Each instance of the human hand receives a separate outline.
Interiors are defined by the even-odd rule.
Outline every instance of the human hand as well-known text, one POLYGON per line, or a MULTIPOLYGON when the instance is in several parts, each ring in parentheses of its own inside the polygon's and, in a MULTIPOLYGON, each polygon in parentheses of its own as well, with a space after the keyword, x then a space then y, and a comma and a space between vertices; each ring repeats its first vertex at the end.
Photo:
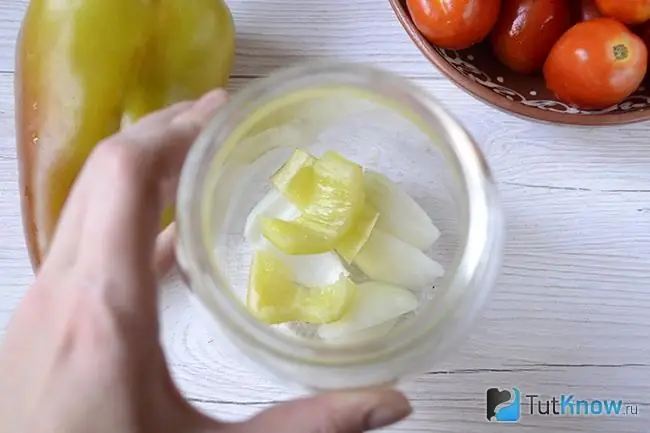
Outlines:
POLYGON ((392 424, 410 414, 410 405, 400 393, 390 390, 351 391, 325 394, 276 406, 245 422, 233 424, 219 422, 200 413, 184 399, 172 381, 158 337, 157 278, 173 265, 173 226, 158 235, 158 222, 163 210, 174 199, 179 173, 187 151, 205 123, 225 100, 225 91, 213 91, 196 102, 184 102, 153 114, 99 144, 86 163, 68 199, 47 257, 8 327, 0 354, 0 433, 104 433, 177 432, 270 433, 356 433, 392 424))

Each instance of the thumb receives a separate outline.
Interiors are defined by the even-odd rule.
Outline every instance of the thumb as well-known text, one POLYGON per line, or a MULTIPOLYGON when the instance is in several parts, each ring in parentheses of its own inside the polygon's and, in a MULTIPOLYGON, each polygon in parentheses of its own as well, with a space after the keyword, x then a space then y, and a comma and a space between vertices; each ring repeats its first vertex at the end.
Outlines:
POLYGON ((245 423, 246 427, 245 431, 253 433, 278 432, 289 433, 357 433, 381 428, 396 423, 409 415, 412 410, 410 404, 403 394, 393 390, 350 391, 331 393, 295 401, 279 405, 263 412, 259 415, 245 423))

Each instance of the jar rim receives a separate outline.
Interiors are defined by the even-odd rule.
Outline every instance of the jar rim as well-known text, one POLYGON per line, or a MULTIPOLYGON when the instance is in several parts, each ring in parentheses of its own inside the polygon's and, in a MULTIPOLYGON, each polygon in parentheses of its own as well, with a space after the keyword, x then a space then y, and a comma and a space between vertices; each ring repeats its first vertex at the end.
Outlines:
MULTIPOLYGON (((444 110, 432 95, 400 77, 372 66, 354 63, 311 62, 282 70, 251 84, 236 94, 214 117, 192 146, 183 168, 179 184, 177 205, 178 247, 184 256, 183 265, 193 283, 201 286, 201 293, 214 296, 210 305, 218 310, 216 319, 232 333, 277 357, 304 364, 343 367, 380 362, 396 354, 427 344, 444 319, 455 320, 453 310, 448 307, 462 297, 466 288, 480 275, 482 281, 472 305, 474 312, 481 307, 494 283, 501 259, 503 239, 503 219, 497 189, 487 164, 478 146, 457 120, 444 110), (273 89, 293 83, 293 92, 301 90, 300 78, 308 78, 311 83, 320 80, 341 80, 345 84, 385 96, 385 100, 394 100, 414 114, 429 131, 423 131, 430 135, 435 130, 446 160, 456 166, 460 182, 465 192, 463 205, 467 210, 467 225, 460 253, 448 285, 440 295, 443 302, 434 307, 434 317, 415 317, 414 321, 422 321, 425 326, 415 327, 419 331, 405 339, 403 335, 388 336, 383 347, 363 346, 351 350, 349 346, 327 345, 313 341, 296 339, 278 332, 256 320, 232 294, 229 283, 221 273, 213 257, 213 250, 197 227, 203 227, 202 218, 205 180, 209 172, 206 162, 214 148, 215 136, 227 137, 234 132, 223 125, 238 125, 253 111, 260 109, 251 107, 250 101, 269 103, 277 98, 273 89)), ((218 155, 224 149, 218 149, 214 155, 218 155)))

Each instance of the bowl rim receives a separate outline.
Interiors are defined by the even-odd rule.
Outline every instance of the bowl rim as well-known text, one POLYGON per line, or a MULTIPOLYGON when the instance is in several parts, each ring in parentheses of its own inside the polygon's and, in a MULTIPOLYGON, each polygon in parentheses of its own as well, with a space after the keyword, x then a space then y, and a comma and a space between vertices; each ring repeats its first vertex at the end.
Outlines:
POLYGON ((410 38, 425 57, 457 87, 476 98, 496 109, 526 119, 546 123, 583 126, 606 126, 630 124, 650 120, 650 109, 625 113, 587 114, 558 113, 524 105, 515 101, 511 101, 480 84, 473 81, 461 73, 442 57, 418 30, 411 18, 409 13, 402 4, 402 0, 389 0, 390 5, 402 26, 406 31, 410 38))

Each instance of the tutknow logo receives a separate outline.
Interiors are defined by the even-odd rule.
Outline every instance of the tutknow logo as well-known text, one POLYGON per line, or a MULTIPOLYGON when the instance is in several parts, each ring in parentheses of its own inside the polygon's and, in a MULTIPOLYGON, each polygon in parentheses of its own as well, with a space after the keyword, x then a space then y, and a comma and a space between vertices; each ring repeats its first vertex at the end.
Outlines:
POLYGON ((522 394, 518 388, 507 389, 491 388, 486 391, 487 420, 503 423, 516 423, 521 419, 523 402, 527 408, 526 415, 547 416, 638 416, 638 405, 627 403, 620 399, 580 399, 571 394, 564 394, 545 399, 536 394, 526 394, 522 399, 522 394))
POLYGON ((518 388, 507 389, 491 388, 486 391, 487 419, 490 421, 494 421, 508 423, 518 422, 521 416, 520 391, 518 388))

